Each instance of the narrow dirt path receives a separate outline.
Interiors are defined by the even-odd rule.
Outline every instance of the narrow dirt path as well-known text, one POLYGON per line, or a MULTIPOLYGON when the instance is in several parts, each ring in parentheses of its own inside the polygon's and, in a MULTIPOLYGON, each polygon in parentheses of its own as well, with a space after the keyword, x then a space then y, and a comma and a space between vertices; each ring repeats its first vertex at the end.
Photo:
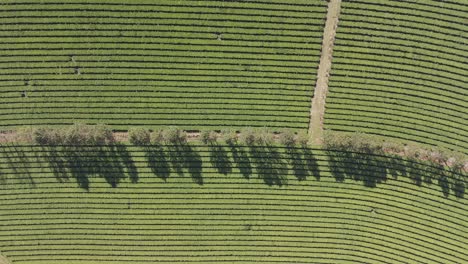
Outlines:
POLYGON ((323 136, 323 122, 325 110, 325 103, 328 90, 329 75, 331 70, 333 50, 337 26, 338 26, 339 17, 341 6, 341 0, 329 0, 327 15, 324 31, 321 55, 318 71, 316 85, 312 101, 310 117, 309 131, 308 132, 314 144, 322 144, 323 136))
POLYGON ((10 264, 10 263, 6 257, 5 257, 0 254, 0 264, 10 264))

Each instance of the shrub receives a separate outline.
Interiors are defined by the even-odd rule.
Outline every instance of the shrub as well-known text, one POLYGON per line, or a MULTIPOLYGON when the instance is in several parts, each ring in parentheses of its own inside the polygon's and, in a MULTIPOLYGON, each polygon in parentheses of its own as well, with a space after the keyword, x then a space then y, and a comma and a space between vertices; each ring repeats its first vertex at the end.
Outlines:
POLYGON ((212 144, 216 143, 218 136, 218 134, 214 131, 205 130, 200 133, 200 138, 203 144, 207 145, 208 144, 212 144))
POLYGON ((246 145, 251 146, 255 144, 256 140, 255 134, 256 132, 253 128, 249 127, 248 127, 241 130, 240 139, 241 142, 246 145))
POLYGON ((109 145, 114 143, 115 141, 112 129, 108 126, 104 124, 98 124, 90 127, 90 143, 98 145, 109 145))
POLYGON ((287 147, 293 147, 296 143, 295 135, 294 134, 291 130, 287 129, 282 132, 279 137, 279 140, 281 144, 286 146, 287 147))
POLYGON ((93 126, 77 123, 71 126, 60 128, 48 128, 44 127, 27 130, 30 135, 31 141, 32 141, 40 145, 75 145, 73 146, 82 145, 99 145, 112 144, 114 143, 114 139, 112 131, 108 126, 102 124, 93 126))
POLYGON ((296 141, 301 147, 306 148, 308 146, 309 142, 309 137, 307 133, 303 131, 298 132, 298 133, 296 137, 296 141))
POLYGON ((138 128, 130 128, 129 131, 129 135, 128 133, 130 143, 134 145, 141 146, 145 146, 150 144, 151 136, 151 134, 149 130, 141 127, 136 127, 138 128))
POLYGON ((182 130, 176 127, 172 126, 170 127, 169 127, 163 131, 163 135, 164 141, 170 144, 177 144, 186 143, 187 139, 187 134, 182 130))
POLYGON ((77 146, 82 145, 92 144, 91 139, 91 132, 90 127, 82 123, 76 123, 71 126, 62 129, 63 133, 62 132, 63 138, 63 143, 66 145, 73 145, 77 146))
POLYGON ((404 146, 403 144, 399 142, 387 141, 383 141, 382 146, 382 151, 389 153, 398 154, 403 152, 404 150, 404 146))
POLYGON ((160 145, 164 143, 164 130, 163 132, 162 128, 151 133, 150 138, 151 143, 156 145, 160 145))
POLYGON ((271 145, 274 141, 274 137, 272 132, 267 128, 260 128, 255 131, 256 133, 255 140, 258 145, 271 145))
POLYGON ((238 139, 237 131, 233 129, 228 129, 221 131, 222 137, 225 143, 229 145, 232 145, 237 143, 238 139))
POLYGON ((40 145, 59 145, 63 143, 63 136, 61 135, 61 131, 55 128, 51 128, 41 127, 33 130, 33 138, 34 142, 40 145))

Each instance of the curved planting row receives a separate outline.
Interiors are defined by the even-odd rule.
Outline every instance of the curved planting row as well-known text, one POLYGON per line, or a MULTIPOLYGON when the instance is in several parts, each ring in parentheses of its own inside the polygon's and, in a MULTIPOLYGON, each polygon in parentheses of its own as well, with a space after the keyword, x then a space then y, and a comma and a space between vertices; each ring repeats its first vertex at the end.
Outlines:
POLYGON ((152 262, 173 263, 253 263, 463 263, 468 261, 466 255, 468 238, 466 234, 467 201, 463 196, 443 195, 441 188, 446 172, 433 169, 428 165, 405 161, 399 158, 360 155, 353 157, 355 167, 348 164, 344 153, 311 149, 258 146, 249 147, 235 145, 227 146, 214 144, 210 146, 187 145, 135 147, 123 145, 95 147, 3 147, 0 168, 1 184, 0 225, 0 251, 14 263, 113 263, 123 262, 148 263, 152 262), (415 184, 417 178, 421 178, 422 182, 415 184))
POLYGON ((220 129, 224 126, 258 126, 307 128, 311 96, 315 81, 327 2, 317 0, 313 1, 211 1, 114 1, 105 3, 81 0, 68 2, 50 0, 33 3, 26 1, 3 1, 0 11, 0 127, 9 128, 21 125, 49 125, 70 124, 76 121, 88 123, 107 123, 118 129, 127 130, 130 126, 147 125, 175 125, 190 129, 199 129, 207 126, 220 129))
POLYGON ((432 1, 417 2, 413 1, 377 1, 360 0, 343 2, 334 50, 333 67, 329 85, 330 91, 327 101, 327 109, 325 125, 328 129, 344 131, 357 131, 441 146, 466 153, 468 146, 466 139, 468 132, 467 120, 468 112, 466 105, 468 97, 466 54, 468 50, 466 46, 466 26, 468 6, 464 1, 452 1, 448 2, 432 1))

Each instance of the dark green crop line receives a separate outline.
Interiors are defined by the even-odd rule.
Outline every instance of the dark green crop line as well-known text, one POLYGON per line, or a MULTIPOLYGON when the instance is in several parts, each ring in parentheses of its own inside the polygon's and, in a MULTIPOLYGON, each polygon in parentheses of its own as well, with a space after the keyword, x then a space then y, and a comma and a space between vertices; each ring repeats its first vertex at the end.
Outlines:
POLYGON ((468 99, 468 93, 466 63, 463 59, 466 52, 463 37, 466 33, 466 28, 461 20, 466 19, 467 4, 460 3, 389 1, 374 1, 343 1, 340 23, 337 32, 330 84, 330 92, 327 98, 327 112, 325 120, 325 128, 332 130, 361 132, 414 141, 435 146, 441 146, 467 154, 467 111, 465 106, 468 99), (387 19, 390 13, 393 19, 387 19))

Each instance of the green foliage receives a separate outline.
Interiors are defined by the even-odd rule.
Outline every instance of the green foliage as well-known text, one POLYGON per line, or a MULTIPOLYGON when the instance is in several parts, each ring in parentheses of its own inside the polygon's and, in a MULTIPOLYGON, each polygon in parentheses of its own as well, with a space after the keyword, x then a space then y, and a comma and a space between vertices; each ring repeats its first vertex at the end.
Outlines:
POLYGON ((333 61, 324 121, 326 129, 372 134, 407 142, 419 142, 427 147, 432 145, 468 154, 468 142, 467 138, 468 124, 465 116, 468 116, 466 70, 466 46, 465 27, 456 25, 456 17, 466 17, 466 1, 453 1, 449 7, 445 1, 435 1, 433 6, 424 1, 389 1, 383 0, 365 1, 342 1, 341 18, 333 53, 333 61), (409 17, 419 17, 415 21, 409 17), (409 15, 408 10, 414 11, 409 15))
POLYGON ((301 132, 298 132, 296 137, 296 141, 300 146, 304 148, 308 147, 310 138, 309 139, 309 135, 305 132, 303 131, 299 131, 301 132))
POLYGON ((288 129, 284 130, 283 130, 281 134, 279 136, 279 140, 281 144, 287 147, 293 147, 296 143, 296 139, 295 135, 292 130, 288 129))
POLYGON ((182 130, 177 127, 173 126, 163 130, 163 137, 165 142, 169 144, 183 144, 187 142, 187 136, 186 132, 182 130))
POLYGON ((274 140, 273 132, 272 132, 267 128, 263 127, 265 128, 256 129, 255 132, 255 140, 256 144, 260 145, 264 145, 267 146, 273 144, 274 140))
POLYGON ((239 137, 240 142, 248 146, 251 146, 255 144, 256 142, 256 130, 251 127, 248 127, 241 129, 240 134, 240 139, 239 137))
POLYGON ((272 2, 273 8, 262 7, 269 4, 244 1, 188 1, 161 1, 135 0, 129 5, 114 6, 85 0, 69 1, 53 1, 45 5, 33 0, 26 9, 25 2, 0 1, 6 12, 21 12, 21 18, 7 18, 12 20, 3 26, 8 34, 4 35, 12 49, 0 50, 0 58, 15 57, 14 63, 5 61, 0 81, 14 87, 2 92, 1 116, 9 117, 0 121, 0 126, 11 127, 23 124, 49 124, 60 126, 80 120, 84 123, 108 122, 115 130, 128 130, 131 126, 160 127, 174 125, 184 129, 197 130, 207 128, 218 130, 228 125, 236 127, 249 126, 265 126, 306 128, 308 123, 309 99, 316 74, 327 7, 319 1, 312 3, 302 0, 289 9, 284 2, 272 2), (127 14, 130 24, 122 25, 121 17, 109 15, 118 11, 127 14), (160 17, 142 16, 146 12, 157 12, 165 15, 160 17), (101 19, 82 22, 79 17, 95 16, 101 19), (44 13, 55 18, 44 24, 44 13), (89 34, 89 28, 95 29, 101 34, 89 34), (27 21, 32 27, 16 26, 27 21), (16 104, 29 104, 20 110, 16 104), (63 15, 64 4, 70 15, 63 15), (160 3, 164 2, 162 10, 155 8, 160 3), (200 24, 201 18, 192 14, 201 14, 204 22, 200 24), (220 10, 229 10, 229 20, 226 13, 220 10), (40 82, 40 89, 33 86, 40 82), (28 97, 21 98, 23 91, 28 97), (155 19, 163 19, 155 24, 155 19), (68 89, 57 87, 74 87, 68 89))
POLYGON ((403 155, 405 158, 418 161, 429 161, 435 166, 450 166, 451 168, 461 172, 467 163, 467 156, 459 152, 451 151, 441 147, 429 147, 413 142, 404 143, 400 141, 392 141, 391 139, 368 135, 363 133, 349 133, 330 131, 325 131, 324 136, 324 148, 330 150, 336 150, 363 153, 367 153, 375 155, 403 155))
POLYGON ((214 131, 210 130, 204 130, 200 132, 200 139, 204 145, 210 145, 216 143, 218 138, 218 134, 214 131))
POLYGON ((155 145, 159 145, 164 144, 164 131, 163 129, 160 129, 153 131, 150 136, 150 139, 151 143, 155 145))
MULTIPOLYGON (((338 154, 317 149, 255 147, 251 148, 224 146, 217 148, 195 144, 190 148, 170 145, 144 148, 132 146, 119 146, 78 148, 79 153, 56 147, 9 147, 0 152, 1 157, 0 174, 8 179, 0 185, 1 205, 1 220, 4 227, 0 229, 2 248, 12 263, 33 264, 46 257, 46 264, 93 263, 99 250, 98 263, 129 263, 224 263, 228 253, 230 262, 291 263, 319 262, 325 258, 335 258, 328 263, 340 263, 343 255, 349 263, 464 263, 467 254, 459 249, 468 242, 463 233, 466 222, 466 198, 443 197, 437 180, 431 184, 415 185, 402 174, 371 188, 348 177, 342 182, 336 181, 333 175, 343 172, 354 176, 373 168, 367 176, 371 178, 388 166, 391 159, 367 158, 364 163, 347 160, 330 161, 338 154), (314 250, 297 250, 298 246, 310 248, 324 248, 323 254, 314 250), (132 184, 131 171, 137 174, 140 182, 132 184), (81 188, 89 187, 87 191, 78 189, 76 178, 81 180, 81 188), (194 176, 205 178, 204 185, 200 187, 201 180, 195 181, 194 176), (312 177, 312 170, 318 171, 321 177, 312 177), (345 250, 335 251, 344 244, 343 240, 347 242, 345 250), (240 170, 250 167, 246 177, 240 170), (358 252, 356 257, 347 253, 358 252), (195 241, 188 244, 180 240, 195 241)), ((409 169, 419 164, 398 159, 404 165, 402 169, 415 173, 427 173, 428 166, 409 169)), ((462 181, 446 181, 450 192, 464 188, 462 181)))
POLYGON ((67 127, 55 128, 41 127, 31 130, 32 135, 31 137, 36 144, 43 145, 70 145, 74 146, 93 145, 108 145, 114 143, 113 133, 109 126, 105 125, 89 125, 78 123, 67 127))
POLYGON ((233 145, 237 143, 238 141, 238 137, 237 132, 236 130, 231 128, 232 129, 226 129, 221 131, 221 135, 224 142, 229 145, 233 145))
POLYGON ((113 134, 113 132, 109 125, 101 124, 96 124, 98 125, 91 126, 91 133, 92 142, 90 143, 97 145, 109 145, 114 143, 115 141, 113 134))
POLYGON ((151 138, 151 134, 149 130, 145 128, 141 127, 137 127, 135 128, 130 128, 128 132, 129 142, 134 145, 141 146, 145 146, 150 144, 151 138))
POLYGON ((65 137, 60 130, 55 128, 55 129, 44 127, 40 127, 38 128, 37 128, 32 131, 33 135, 34 142, 37 144, 42 145, 56 145, 65 144, 64 139, 65 137))

